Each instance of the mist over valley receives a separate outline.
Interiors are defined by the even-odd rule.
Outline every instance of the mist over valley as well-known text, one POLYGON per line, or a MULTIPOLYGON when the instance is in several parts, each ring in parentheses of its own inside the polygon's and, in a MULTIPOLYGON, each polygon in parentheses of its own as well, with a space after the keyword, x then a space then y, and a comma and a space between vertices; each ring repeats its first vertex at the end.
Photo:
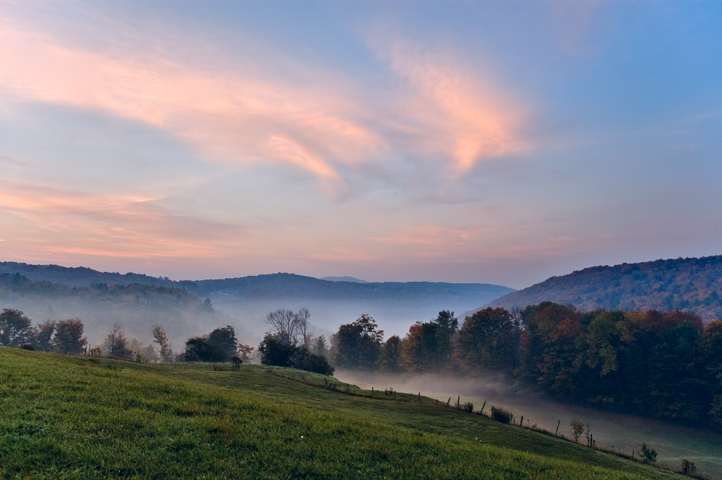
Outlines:
POLYGON ((164 324, 173 343, 181 343, 190 336, 205 334, 214 328, 228 324, 234 325, 245 343, 257 344, 269 327, 263 320, 269 312, 280 308, 294 310, 306 307, 312 314, 311 321, 317 335, 325 334, 328 339, 341 323, 349 323, 365 313, 376 319, 388 335, 405 335, 410 324, 434 318, 440 310, 465 311, 512 291, 507 287, 484 284, 459 284, 427 282, 366 282, 332 281, 285 273, 215 280, 179 281, 133 273, 123 274, 97 271, 82 267, 70 268, 53 265, 32 265, 14 262, 0 262, 0 300, 5 308, 18 308, 39 321, 78 317, 86 322, 89 337, 93 343, 101 340, 115 323, 127 329, 130 334, 139 338, 148 337, 151 325, 164 324), (202 305, 206 298, 210 300, 212 308, 202 305))
POLYGON ((558 401, 543 394, 512 383, 500 375, 490 375, 469 377, 451 374, 404 374, 368 373, 355 370, 340 370, 334 375, 340 380, 368 389, 375 388, 378 392, 390 387, 395 390, 428 396, 443 402, 471 402, 478 411, 484 404, 487 414, 492 406, 504 408, 512 412, 517 423, 523 418, 525 426, 536 426, 549 432, 558 431, 567 438, 571 438, 569 423, 574 419, 579 419, 591 428, 591 432, 599 447, 630 454, 644 443, 652 444, 659 453, 659 461, 671 465, 678 465, 682 458, 692 460, 708 478, 722 479, 722 433, 669 423, 627 413, 604 411, 558 401))

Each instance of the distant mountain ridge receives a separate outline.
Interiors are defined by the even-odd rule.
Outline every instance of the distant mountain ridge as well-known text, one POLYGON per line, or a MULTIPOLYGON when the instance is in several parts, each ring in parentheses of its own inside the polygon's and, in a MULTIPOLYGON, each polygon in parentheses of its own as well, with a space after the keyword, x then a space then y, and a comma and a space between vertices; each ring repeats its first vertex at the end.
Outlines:
POLYGON ((597 266, 588 268, 563 276, 555 276, 535 285, 509 294, 489 302, 486 306, 510 308, 514 306, 524 307, 546 301, 573 305, 578 309, 586 311, 598 309, 615 310, 658 310, 662 311, 683 310, 695 312, 705 320, 722 318, 722 255, 698 258, 683 258, 610 266, 597 266))
POLYGON ((331 281, 336 282, 342 282, 363 283, 369 283, 368 281, 355 278, 356 277, 346 276, 330 276, 326 277, 322 277, 321 280, 331 281))
POLYGON ((0 273, 11 274, 19 273, 31 280, 61 283, 76 287, 85 287, 100 283, 111 285, 126 285, 134 283, 172 288, 181 288, 199 296, 218 294, 242 297, 264 298, 280 296, 295 298, 336 299, 340 297, 353 299, 414 297, 425 298, 432 296, 479 296, 495 298, 513 291, 511 288, 496 285, 471 283, 419 282, 361 282, 326 280, 288 273, 281 273, 223 279, 174 281, 164 277, 154 277, 142 274, 130 273, 125 274, 101 272, 85 267, 63 267, 55 265, 33 265, 15 262, 0 262, 0 273))
MULTIPOLYGON (((268 328, 264 321, 268 312, 281 308, 294 310, 305 307, 311 311, 313 325, 328 337, 341 324, 353 321, 363 313, 369 314, 381 324, 388 334, 404 335, 412 323, 434 319, 441 310, 463 312, 514 291, 507 287, 485 284, 462 284, 431 282, 405 282, 360 283, 345 281, 331 281, 287 273, 283 273, 211 280, 174 280, 135 273, 101 272, 85 267, 72 268, 53 265, 33 265, 15 262, 0 262, 0 275, 19 276, 33 282, 49 282, 55 285, 51 289, 31 284, 17 292, 0 288, 0 308, 19 308, 35 318, 44 318, 46 308, 55 308, 59 315, 89 317, 85 312, 93 311, 93 317, 102 322, 101 312, 92 309, 99 303, 85 293, 102 291, 103 287, 140 285, 160 290, 146 290, 153 299, 159 291, 171 296, 171 291, 186 292, 202 301, 209 297, 217 314, 216 318, 196 313, 178 317, 184 328, 173 330, 200 334, 226 324, 240 325, 259 340, 268 328), (236 320, 220 320, 223 314, 236 320), (78 296, 74 289, 82 291, 78 296)), ((125 300, 128 312, 137 312, 135 296, 125 300)), ((113 305, 115 312, 121 312, 120 303, 113 305)), ((129 324, 132 320, 129 313, 123 323, 129 324)), ((186 308, 179 305, 176 310, 186 312, 186 308)))

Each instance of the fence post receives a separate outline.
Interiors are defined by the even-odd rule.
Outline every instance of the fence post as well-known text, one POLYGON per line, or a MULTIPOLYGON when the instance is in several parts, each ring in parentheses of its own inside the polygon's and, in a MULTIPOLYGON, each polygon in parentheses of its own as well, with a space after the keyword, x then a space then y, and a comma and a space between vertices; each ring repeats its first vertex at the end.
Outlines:
POLYGON ((560 420, 558 420, 558 423, 556 428, 555 435, 558 435, 558 432, 560 424, 560 420))

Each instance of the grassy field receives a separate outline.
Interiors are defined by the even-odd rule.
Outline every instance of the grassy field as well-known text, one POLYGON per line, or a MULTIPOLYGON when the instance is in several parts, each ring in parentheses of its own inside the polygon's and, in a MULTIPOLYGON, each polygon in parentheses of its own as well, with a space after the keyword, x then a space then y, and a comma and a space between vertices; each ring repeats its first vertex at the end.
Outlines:
MULTIPOLYGON (((715 480, 722 480, 722 435, 712 431, 623 413, 598 410, 556 401, 543 395, 515 393, 513 389, 497 377, 473 378, 439 374, 407 375, 364 374, 357 371, 336 371, 336 377, 366 388, 392 385, 401 390, 415 392, 421 390, 422 394, 445 401, 452 395, 454 403, 459 394, 462 402, 473 402, 477 410, 485 401, 487 414, 491 405, 501 406, 513 412, 517 422, 523 415, 526 426, 534 425, 553 432, 560 420, 560 434, 571 437, 569 423, 574 417, 590 425, 598 447, 631 455, 633 449, 637 455, 643 442, 659 452, 658 464, 679 467, 683 458, 696 463, 698 473, 715 480)), ((586 435, 580 441, 586 443, 586 435)))
POLYGON ((303 382, 323 384, 325 378, 304 372, 257 366, 244 366, 238 371, 216 371, 206 365, 181 364, 149 365, 83 357, 68 357, 0 347, 0 475, 4 478, 311 478, 488 479, 685 478, 675 474, 516 427, 499 424, 484 417, 437 405, 435 400, 405 395, 370 397, 365 392, 338 384, 338 392, 303 382))

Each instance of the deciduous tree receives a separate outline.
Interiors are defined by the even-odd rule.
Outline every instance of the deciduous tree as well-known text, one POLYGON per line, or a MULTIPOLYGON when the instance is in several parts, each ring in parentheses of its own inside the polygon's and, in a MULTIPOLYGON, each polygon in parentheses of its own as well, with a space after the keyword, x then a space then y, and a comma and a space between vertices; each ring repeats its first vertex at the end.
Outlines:
POLYGON ((216 329, 211 332, 208 338, 209 341, 219 346, 225 353, 226 358, 221 361, 226 361, 236 355, 238 347, 238 341, 236 337, 234 327, 228 324, 226 327, 216 329))
POLYGON ((334 361, 336 365, 343 368, 373 370, 377 364, 383 338, 383 331, 379 329, 374 319, 366 314, 362 314, 357 320, 349 324, 341 325, 338 332, 333 337, 336 352, 334 361))
POLYGON ((0 345, 11 347, 19 347, 27 344, 34 345, 34 331, 31 320, 27 317, 21 311, 13 309, 4 309, 0 316, 0 345))
POLYGON ((132 359, 132 352, 127 347, 127 340, 120 326, 115 323, 110 333, 106 338, 103 344, 102 352, 109 356, 122 359, 132 359))
POLYGON ((295 345, 297 342, 297 337, 299 333, 299 318, 297 314, 290 310, 280 309, 267 314, 265 321, 276 331, 272 334, 279 340, 285 343, 295 345))
POLYGON ((515 327, 511 314, 503 308, 493 308, 489 307, 474 313, 471 317, 467 317, 459 333, 459 355, 463 363, 472 369, 483 370, 493 370, 511 372, 515 364, 518 331, 515 327))
POLYGON ((173 354, 170 343, 168 339, 167 335, 164 329, 161 325, 156 325, 152 327, 152 334, 155 343, 159 344, 159 354, 162 361, 164 362, 173 361, 173 354))
POLYGON ((186 340, 186 350, 184 356, 184 360, 190 362, 225 362, 229 358, 222 346, 209 340, 208 338, 198 337, 194 337, 186 340))
POLYGON ((52 351, 53 346, 52 343, 52 338, 55 331, 56 321, 47 320, 47 321, 38 325, 35 340, 35 349, 39 351, 49 352, 52 351))
POLYGON ((80 319, 75 318, 57 322, 55 326, 55 334, 52 341, 53 348, 56 352, 73 355, 78 355, 84 352, 87 345, 87 339, 83 337, 84 326, 80 319))
POLYGON ((379 362, 379 370, 384 372, 393 373, 399 373, 402 369, 402 356, 403 352, 402 347, 402 340, 396 335, 394 335, 385 342, 382 347, 379 362))

